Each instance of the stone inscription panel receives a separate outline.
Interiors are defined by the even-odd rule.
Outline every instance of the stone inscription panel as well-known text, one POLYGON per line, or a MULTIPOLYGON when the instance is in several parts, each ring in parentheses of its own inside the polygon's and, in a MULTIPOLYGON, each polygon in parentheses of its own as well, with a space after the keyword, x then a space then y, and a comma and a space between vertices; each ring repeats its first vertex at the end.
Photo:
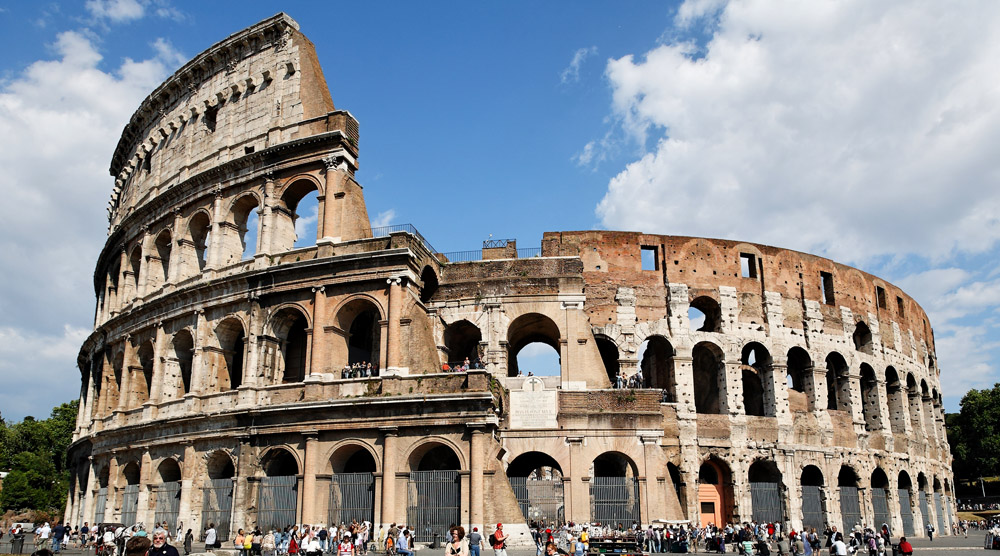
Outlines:
POLYGON ((535 381, 526 381, 522 391, 514 390, 510 392, 510 429, 524 429, 553 428, 557 427, 557 390, 544 390, 540 380, 535 381))

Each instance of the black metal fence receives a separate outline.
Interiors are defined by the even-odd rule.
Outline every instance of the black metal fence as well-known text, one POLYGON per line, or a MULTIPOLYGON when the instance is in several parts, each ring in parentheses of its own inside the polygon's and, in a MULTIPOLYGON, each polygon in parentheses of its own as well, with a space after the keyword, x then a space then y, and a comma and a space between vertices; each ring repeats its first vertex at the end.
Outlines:
POLYGON ((537 479, 526 477, 509 477, 510 482, 525 520, 548 524, 557 524, 565 521, 565 508, 564 487, 562 479, 537 479))
POLYGON ((453 523, 461 523, 460 508, 460 487, 458 471, 414 471, 410 473, 408 484, 407 522, 414 526, 414 542, 431 542, 437 533, 442 539, 446 538, 449 526, 453 523))
POLYGON ((374 523, 374 509, 375 481, 374 474, 369 472, 360 473, 338 473, 332 475, 330 493, 328 520, 330 525, 349 524, 354 520, 361 522, 367 520, 374 523))
POLYGON ((180 507, 181 487, 181 483, 179 481, 163 483, 156 488, 156 501, 154 515, 154 522, 159 523, 166 521, 168 524, 168 531, 175 531, 177 526, 177 521, 180 507))
POLYGON ((823 502, 822 487, 813 485, 802 485, 802 501, 803 523, 803 528, 811 528, 815 527, 818 531, 822 531, 826 523, 825 514, 823 508, 823 502))
POLYGON ((888 504, 887 490, 883 488, 871 488, 874 517, 875 521, 873 525, 878 529, 883 523, 891 525, 892 522, 888 504))
POLYGON ((138 507, 139 485, 127 485, 124 490, 123 495, 120 521, 127 526, 135 525, 136 521, 138 507))
POLYGON ((851 486, 839 486, 840 494, 840 503, 842 518, 842 531, 852 531, 854 526, 862 522, 862 518, 859 497, 858 488, 851 486))
POLYGON ((616 524, 621 523, 627 526, 640 521, 640 497, 638 480, 631 477, 593 477, 590 481, 591 520, 605 524, 616 524))
MULTIPOLYGON (((482 250, 467 250, 465 251, 458 251, 442 253, 439 254, 449 262, 457 263, 458 262, 471 262, 483 260, 482 254, 482 250)), ((541 247, 533 247, 531 248, 520 248, 516 249, 516 258, 521 259, 541 257, 541 247)))
POLYGON ((214 524, 219 539, 230 539, 230 528, 233 500, 234 483, 232 478, 210 479, 208 486, 203 487, 202 516, 202 531, 206 529, 209 524, 214 524))
POLYGON ((752 510, 752 519, 759 523, 780 523, 784 521, 784 500, 780 483, 773 482, 751 482, 750 487, 752 510))
POLYGON ((897 489, 897 496, 899 500, 900 515, 901 517, 903 529, 903 534, 907 536, 915 536, 913 513, 911 505, 911 501, 910 494, 908 489, 897 489))
POLYGON ((392 233, 401 232, 405 232, 410 234, 417 238, 430 253, 438 253, 433 247, 412 224, 399 224, 370 228, 371 237, 384 237, 388 236, 392 233))
POLYGON ((258 524, 262 530, 272 529, 277 530, 296 523, 297 497, 297 485, 298 481, 296 475, 289 476, 262 477, 259 489, 258 504, 258 524))
POLYGON ((95 512, 92 518, 92 523, 100 523, 104 521, 104 516, 106 507, 107 495, 108 491, 107 487, 100 487, 98 490, 95 500, 95 512))

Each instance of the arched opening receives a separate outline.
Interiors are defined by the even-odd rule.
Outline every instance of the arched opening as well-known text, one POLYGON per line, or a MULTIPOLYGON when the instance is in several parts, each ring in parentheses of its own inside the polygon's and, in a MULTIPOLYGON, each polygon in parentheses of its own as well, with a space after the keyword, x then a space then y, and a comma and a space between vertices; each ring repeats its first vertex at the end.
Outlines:
POLYGON ((106 287, 104 303, 105 310, 111 317, 111 311, 119 310, 119 294, 120 264, 120 260, 116 259, 112 264, 108 271, 106 279, 106 287))
POLYGON ((688 314, 689 320, 689 326, 692 331, 711 332, 721 332, 721 308, 718 302, 713 298, 706 296, 702 296, 696 298, 690 302, 688 314))
POLYGON ((239 388, 242 384, 244 372, 245 336, 243 325, 239 319, 231 317, 223 320, 216 328, 215 332, 221 351, 218 363, 218 389, 222 391, 239 388))
POLYGON ((429 542, 433 540, 434 535, 446 531, 451 524, 461 523, 460 512, 461 489, 459 476, 460 470, 460 461, 457 455, 449 446, 434 442, 429 442, 415 449, 409 457, 410 473, 407 492, 407 522, 415 525, 413 542, 429 542))
POLYGON ((530 373, 537 376, 559 376, 561 372, 561 361, 559 349, 560 332, 554 321, 545 315, 534 313, 529 313, 517 317, 508 327, 508 376, 517 376, 530 373))
POLYGON ((645 387, 660 389, 662 393, 661 402, 668 403, 677 402, 676 379, 674 361, 675 350, 669 341, 661 336, 650 336, 640 347, 640 367, 645 387))
POLYGON ((420 278, 422 285, 420 289, 420 299, 425 304, 431 301, 432 297, 439 287, 439 282, 437 274, 431 266, 427 265, 422 270, 420 278))
POLYGON ((720 384, 724 379, 724 356, 721 350, 713 344, 703 342, 696 345, 692 351, 693 382, 696 412, 706 414, 718 414, 722 413, 723 408, 720 402, 722 388, 720 384))
POLYGON ((897 372, 892 366, 888 366, 885 371, 888 408, 890 415, 890 426, 893 433, 904 433, 906 420, 905 400, 902 385, 897 372))
POLYGON ((186 329, 182 329, 175 334, 172 342, 173 356, 167 363, 167 384, 172 386, 171 390, 174 392, 173 399, 177 399, 190 392, 192 388, 192 363, 194 351, 194 341, 190 332, 186 329))
POLYGON ((921 417, 921 404, 919 388, 913 375, 907 374, 906 382, 908 407, 911 426, 914 437, 919 438, 923 436, 924 429, 921 417))
POLYGON ((875 530, 879 530, 884 523, 891 528, 891 517, 888 504, 888 495, 889 481, 887 476, 881 468, 876 467, 871 476, 870 482, 874 519, 875 530))
POLYGON ((198 212, 191 219, 188 226, 190 239, 194 257, 194 265, 191 265, 192 275, 202 271, 208 265, 211 240, 211 221, 207 213, 203 212, 198 212))
POLYGON ((827 409, 831 410, 851 411, 851 405, 849 371, 846 361, 838 352, 832 352, 827 356, 826 360, 827 374, 826 372, 828 403, 827 409))
POLYGON ((154 243, 154 253, 156 254, 147 261, 151 266, 146 278, 146 288, 144 293, 148 293, 156 290, 166 283, 169 277, 169 268, 172 245, 172 239, 169 230, 164 230, 157 237, 154 243))
POLYGON ((812 363, 811 358, 806 350, 798 346, 790 348, 787 354, 787 366, 786 383, 789 408, 791 412, 805 412, 813 409, 813 390, 812 363))
POLYGON ((746 415, 757 416, 774 415, 773 385, 771 380, 772 362, 770 354, 764 346, 756 342, 750 342, 742 349, 741 363, 743 394, 743 404, 746 415))
MULTIPOLYGON (((672 493, 674 497, 676 497, 679 506, 684 514, 687 514, 686 507, 686 497, 683 489, 684 484, 681 478, 680 469, 673 462, 668 462, 667 469, 670 480, 670 485, 673 491, 672 493)), ((668 490, 667 496, 669 500, 671 494, 668 490)))
POLYGON ((314 245, 319 236, 319 211, 318 190, 312 182, 307 180, 298 180, 286 188, 273 212, 275 226, 272 239, 272 247, 275 252, 281 252, 314 245))
POLYGON ((154 522, 160 523, 165 521, 168 525, 167 530, 172 531, 176 530, 179 512, 181 493, 181 470, 176 460, 169 458, 159 464, 158 470, 160 484, 155 487, 155 497, 154 522))
POLYGON ((300 382, 304 380, 306 373, 307 356, 309 340, 307 319, 298 309, 287 307, 276 313, 272 327, 278 342, 278 369, 277 376, 281 376, 281 382, 286 383, 300 382))
POLYGON ((942 493, 942 486, 939 478, 935 476, 933 479, 933 492, 934 510, 937 520, 936 527, 939 534, 945 534, 948 530, 943 506, 942 493))
POLYGON ((204 524, 215 524, 219 538, 229 539, 232 509, 235 468, 231 457, 223 451, 216 451, 207 459, 206 466, 208 480, 202 490, 202 520, 204 524))
POLYGON ((346 445, 335 451, 330 460, 332 470, 328 509, 328 523, 335 524, 368 521, 374 523, 375 474, 377 469, 375 459, 367 449, 356 445, 346 445))
POLYGON ((700 521, 702 527, 713 525, 721 527, 730 522, 733 497, 732 488, 732 478, 730 468, 725 462, 713 458, 703 462, 699 469, 698 486, 700 521))
POLYGON ((337 316, 338 326, 347 333, 347 365, 357 365, 366 367, 370 363, 376 368, 380 360, 381 330, 381 313, 376 305, 370 300, 366 298, 358 298, 349 302, 340 309, 337 316))
POLYGON ((128 276, 131 298, 134 299, 140 296, 139 287, 139 278, 141 270, 142 258, 142 250, 140 245, 133 248, 129 257, 128 276))
POLYGON ((936 433, 935 420, 933 410, 932 401, 926 379, 920 380, 922 407, 923 405, 922 417, 924 424, 924 431, 927 437, 931 439, 936 438, 936 433))
POLYGON ((881 429, 880 403, 877 378, 872 367, 865 363, 862 363, 860 369, 860 378, 862 409, 863 416, 867 430, 872 431, 881 429))
POLYGON ((920 527, 921 532, 927 531, 927 525, 933 522, 930 512, 930 499, 931 495, 927 479, 924 473, 920 472, 918 475, 918 498, 922 520, 920 527))
POLYGON ((623 388, 628 386, 628 377, 625 377, 620 368, 618 346, 608 337, 601 335, 595 335, 595 341, 597 346, 605 369, 610 381, 615 388, 623 388))
POLYGON ((785 498, 781 474, 774 461, 769 460, 758 460, 751 465, 748 471, 748 479, 751 493, 752 519, 759 523, 783 523, 785 513, 785 498))
POLYGON ((911 493, 912 489, 912 483, 907 471, 900 471, 897 480, 897 495, 899 503, 899 507, 903 528, 903 534, 907 536, 915 536, 913 506, 911 493))
POLYGON ((453 368, 457 365, 464 365, 466 358, 474 369, 480 361, 480 344, 482 340, 482 333, 477 326, 466 320, 461 320, 447 326, 444 332, 444 338, 450 367, 453 368))
POLYGON ((95 497, 94 510, 94 514, 92 517, 92 523, 99 523, 105 521, 105 515, 107 507, 107 501, 110 473, 109 467, 105 466, 100 469, 97 475, 98 490, 95 497))
POLYGON ((856 325, 853 335, 853 340, 856 350, 868 354, 872 354, 872 335, 869 327, 863 321, 859 321, 856 325))
POLYGON ((223 240, 224 246, 222 265, 227 265, 253 258, 257 252, 259 229, 259 204, 257 198, 251 194, 246 194, 238 199, 233 205, 226 222, 223 240))
POLYGON ((620 524, 627 527, 640 522, 640 495, 637 469, 635 463, 627 456, 619 452, 604 452, 593 461, 591 474, 590 490, 592 514, 591 519, 602 524, 620 524))
POLYGON ((827 522, 826 517, 824 493, 823 492, 824 478, 820 469, 813 465, 808 465, 803 468, 800 480, 802 495, 803 531, 814 527, 818 530, 822 530, 827 522))
POLYGON ((855 526, 861 524, 862 518, 858 486, 859 478, 855 470, 847 465, 841 467, 838 477, 838 484, 840 495, 840 501, 842 520, 842 527, 841 531, 852 531, 855 526))
POLYGON ((265 474, 261 479, 258 491, 258 524, 262 530, 279 529, 298 522, 296 514, 298 495, 297 489, 299 468, 296 458, 287 450, 280 448, 274 448, 267 452, 263 458, 261 466, 265 474))
POLYGON ((519 504, 522 514, 527 522, 534 523, 536 527, 544 527, 565 522, 565 514, 562 469, 556 460, 547 454, 539 452, 527 452, 516 457, 507 468, 507 475, 519 504))
POLYGON ((125 480, 126 484, 123 490, 120 519, 122 524, 135 524, 137 515, 138 505, 140 475, 140 465, 136 462, 129 462, 124 468, 122 472, 122 476, 125 480))
POLYGON ((147 341, 140 345, 136 353, 136 357, 139 368, 136 370, 141 374, 134 387, 136 394, 136 406, 146 403, 149 399, 151 391, 153 376, 154 350, 152 341, 147 341))

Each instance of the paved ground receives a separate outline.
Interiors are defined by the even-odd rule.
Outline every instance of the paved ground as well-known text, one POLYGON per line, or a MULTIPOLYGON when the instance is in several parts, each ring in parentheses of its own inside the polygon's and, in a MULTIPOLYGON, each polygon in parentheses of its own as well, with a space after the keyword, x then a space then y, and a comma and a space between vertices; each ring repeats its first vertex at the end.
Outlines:
MULTIPOLYGON (((984 551, 983 546, 985 534, 976 532, 970 532, 969 538, 948 536, 944 537, 938 537, 932 542, 925 539, 911 539, 915 556, 959 556, 971 554, 975 551, 985 556, 1000 555, 1000 551, 984 551)), ((509 556, 534 556, 536 552, 532 549, 512 548, 507 551, 509 556)), ((77 549, 64 549, 61 553, 67 556, 93 556, 93 551, 85 551, 77 549)), ((417 556, 428 556, 440 554, 444 550, 435 550, 422 547, 417 551, 417 556)), ((9 537, 5 537, 0 543, 0 555, 10 553, 9 537)), ((33 548, 29 541, 25 542, 24 553, 29 555, 33 548)), ((492 551, 487 549, 482 556, 493 556, 492 551)), ((825 550, 821 556, 827 556, 825 550)))

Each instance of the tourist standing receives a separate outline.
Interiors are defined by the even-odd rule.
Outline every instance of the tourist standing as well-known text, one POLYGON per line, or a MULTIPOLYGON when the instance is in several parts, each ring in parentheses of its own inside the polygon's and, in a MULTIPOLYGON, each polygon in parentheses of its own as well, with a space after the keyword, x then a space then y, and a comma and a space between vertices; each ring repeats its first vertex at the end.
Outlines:
POLYGON ((491 545, 494 550, 494 556, 507 556, 506 549, 506 542, 507 536, 503 531, 502 523, 498 523, 491 542, 491 545))
POLYGON ((480 556, 483 542, 482 535, 478 531, 478 527, 473 527, 473 531, 468 538, 469 552, 470 556, 480 556))
POLYGON ((205 539, 205 551, 210 552, 214 549, 217 541, 217 532, 215 528, 214 523, 210 523, 207 530, 206 529, 204 537, 205 539))

